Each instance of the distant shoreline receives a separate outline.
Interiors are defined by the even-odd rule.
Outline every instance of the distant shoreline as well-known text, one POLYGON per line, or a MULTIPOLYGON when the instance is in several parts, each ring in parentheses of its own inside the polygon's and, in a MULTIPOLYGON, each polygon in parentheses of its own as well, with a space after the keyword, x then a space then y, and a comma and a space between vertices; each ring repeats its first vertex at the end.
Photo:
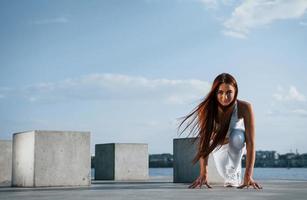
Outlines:
MULTIPOLYGON (((257 168, 307 168, 307 153, 302 154, 294 153, 279 154, 275 151, 256 151, 256 158, 254 167, 257 168)), ((149 168, 172 168, 174 160, 173 159, 173 155, 169 153, 164 153, 162 154, 150 154, 149 157, 149 168)), ((243 169, 245 167, 246 155, 243 155, 242 161, 242 165, 243 169)), ((94 156, 92 156, 91 165, 93 169, 94 167, 94 156)))

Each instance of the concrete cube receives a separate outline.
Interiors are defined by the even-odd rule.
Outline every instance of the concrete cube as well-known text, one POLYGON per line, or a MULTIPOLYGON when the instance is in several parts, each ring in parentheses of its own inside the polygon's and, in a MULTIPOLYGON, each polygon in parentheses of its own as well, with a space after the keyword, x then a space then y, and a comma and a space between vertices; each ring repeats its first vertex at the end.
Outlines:
POLYGON ((7 186, 11 185, 12 164, 12 141, 10 140, 0 140, 0 186, 7 186))
MULTIPOLYGON (((173 178, 173 182, 178 183, 190 183, 194 181, 199 175, 200 169, 199 162, 193 165, 192 161, 197 152, 197 148, 198 140, 195 141, 195 138, 178 138, 173 140, 174 168, 173 178)), ((214 159, 210 153, 208 161, 208 179, 209 183, 224 183, 223 179, 218 173, 215 164, 214 159)))
POLYGON ((13 136, 13 157, 12 180, 12 186, 27 187, 54 186, 86 186, 90 185, 91 177, 90 170, 90 132, 60 131, 46 131, 36 130, 27 132, 15 133, 13 136))
POLYGON ((132 144, 126 143, 122 144, 116 143, 111 143, 109 144, 95 144, 95 179, 98 180, 144 180, 148 179, 148 144, 132 144))

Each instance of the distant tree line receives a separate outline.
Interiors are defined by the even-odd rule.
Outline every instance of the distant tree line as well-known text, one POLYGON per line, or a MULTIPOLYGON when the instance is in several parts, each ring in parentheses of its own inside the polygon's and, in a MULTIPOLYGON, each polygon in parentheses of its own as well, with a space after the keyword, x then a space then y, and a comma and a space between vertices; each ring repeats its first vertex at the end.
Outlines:
MULTIPOLYGON (((279 154, 275 151, 256 151, 256 154, 255 167, 260 167, 266 168, 264 167, 273 168, 294 168, 307 167, 307 153, 302 154, 294 153, 279 154)), ((152 168, 172 168, 173 166, 173 155, 168 153, 163 153, 165 154, 153 154, 149 155, 149 167, 152 168)), ((246 155, 243 155, 242 162, 242 167, 245 167, 246 157, 246 155)), ((91 158, 91 167, 94 168, 94 161, 95 157, 93 155, 91 158)))
MULTIPOLYGON (((294 153, 279 154, 275 151, 256 151, 256 154, 255 167, 259 167, 280 168, 296 168, 307 167, 307 153, 302 154, 294 153)), ((242 166, 245 167, 246 155, 244 155, 242 161, 242 166)))
POLYGON ((149 167, 152 168, 172 168, 173 166, 173 155, 171 154, 166 153, 164 154, 155 154, 149 155, 149 167))

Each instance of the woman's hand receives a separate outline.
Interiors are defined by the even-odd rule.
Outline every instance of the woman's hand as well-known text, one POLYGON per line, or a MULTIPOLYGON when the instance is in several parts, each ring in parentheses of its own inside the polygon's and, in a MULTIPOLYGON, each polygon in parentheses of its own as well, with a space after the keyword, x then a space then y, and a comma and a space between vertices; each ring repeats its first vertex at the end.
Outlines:
POLYGON ((188 187, 192 189, 197 188, 201 188, 203 184, 208 188, 212 188, 208 183, 207 179, 207 175, 201 175, 188 187))
POLYGON ((263 188, 262 187, 262 186, 255 181, 253 179, 251 176, 246 176, 245 175, 243 184, 236 188, 241 189, 242 189, 246 187, 249 188, 251 186, 253 186, 253 188, 258 190, 263 188))

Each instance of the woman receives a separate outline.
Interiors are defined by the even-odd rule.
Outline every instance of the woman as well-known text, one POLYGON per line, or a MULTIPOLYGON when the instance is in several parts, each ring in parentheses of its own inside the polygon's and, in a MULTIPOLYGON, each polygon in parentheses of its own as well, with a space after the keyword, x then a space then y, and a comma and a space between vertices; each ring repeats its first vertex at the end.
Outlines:
POLYGON ((237 100, 238 90, 237 83, 233 76, 226 73, 222 73, 216 77, 209 93, 203 101, 188 115, 184 117, 183 121, 179 124, 179 129, 183 124, 187 123, 181 133, 190 127, 190 134, 197 134, 198 144, 198 150, 193 162, 194 164, 199 161, 200 165, 200 176, 191 184, 189 188, 200 188, 203 184, 209 188, 211 188, 208 182, 208 156, 212 152, 218 172, 224 179, 224 186, 229 187, 234 187, 243 188, 251 186, 256 189, 262 189, 261 185, 253 180, 253 172, 255 160, 255 143, 254 116, 251 104, 245 101, 237 100), (245 148, 246 145, 246 168, 242 185, 241 183, 241 161, 245 148))

